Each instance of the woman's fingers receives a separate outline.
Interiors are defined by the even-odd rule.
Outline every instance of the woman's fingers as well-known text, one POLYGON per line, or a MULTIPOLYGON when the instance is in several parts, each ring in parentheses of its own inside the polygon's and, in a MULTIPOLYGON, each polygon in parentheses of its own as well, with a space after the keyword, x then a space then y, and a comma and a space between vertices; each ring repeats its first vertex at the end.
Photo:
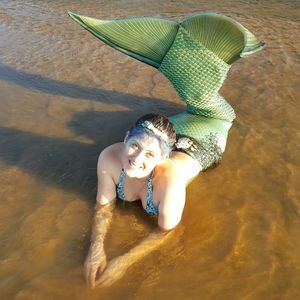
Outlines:
POLYGON ((87 282, 88 286, 92 288, 96 285, 95 284, 96 277, 100 262, 99 259, 99 255, 93 255, 93 253, 89 253, 84 265, 86 282, 87 282))
POLYGON ((111 260, 107 265, 107 267, 99 279, 96 280, 96 286, 99 285, 106 287, 111 285, 116 281, 123 277, 127 269, 125 265, 122 263, 122 259, 118 258, 111 260))
POLYGON ((104 272, 102 276, 97 280, 96 281, 96 286, 101 285, 103 287, 107 287, 111 285, 116 281, 122 277, 117 275, 119 274, 115 274, 111 272, 104 272))
POLYGON ((88 262, 86 262, 84 267, 85 271, 85 277, 87 285, 92 288, 95 286, 95 281, 97 269, 97 267, 93 265, 89 260, 88 262))
POLYGON ((105 261, 104 259, 98 268, 97 272, 97 276, 96 277, 103 275, 101 274, 105 271, 107 264, 106 259, 105 257, 105 261))
POLYGON ((105 272, 101 273, 101 276, 96 280, 95 285, 98 286, 96 285, 101 285, 105 286, 106 281, 111 277, 111 273, 110 267, 109 263, 106 269, 104 267, 103 271, 105 272))
POLYGON ((94 288, 95 286, 96 280, 98 276, 102 274, 102 273, 106 267, 106 257, 103 246, 103 243, 95 242, 93 242, 90 247, 89 252, 86 258, 84 265, 84 274, 86 282, 89 287, 94 288))
POLYGON ((96 280, 95 284, 96 286, 100 285, 102 286, 106 286, 105 284, 108 278, 107 277, 105 273, 106 272, 104 272, 101 277, 96 280))
POLYGON ((96 254, 98 255, 88 255, 88 256, 84 265, 84 271, 86 282, 89 287, 94 288, 96 285, 96 278, 102 274, 106 267, 106 257, 104 253, 100 254, 102 255, 96 254))

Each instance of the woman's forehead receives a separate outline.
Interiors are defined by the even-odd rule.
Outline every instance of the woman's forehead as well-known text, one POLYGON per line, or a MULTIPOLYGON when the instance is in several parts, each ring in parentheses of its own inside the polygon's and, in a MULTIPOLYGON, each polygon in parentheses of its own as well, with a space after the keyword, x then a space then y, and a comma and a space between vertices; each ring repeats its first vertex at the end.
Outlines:
POLYGON ((134 137, 130 140, 137 142, 141 148, 142 147, 145 150, 153 151, 154 152, 158 152, 160 151, 160 147, 158 139, 154 137, 152 137, 146 134, 144 134, 138 137, 134 137))

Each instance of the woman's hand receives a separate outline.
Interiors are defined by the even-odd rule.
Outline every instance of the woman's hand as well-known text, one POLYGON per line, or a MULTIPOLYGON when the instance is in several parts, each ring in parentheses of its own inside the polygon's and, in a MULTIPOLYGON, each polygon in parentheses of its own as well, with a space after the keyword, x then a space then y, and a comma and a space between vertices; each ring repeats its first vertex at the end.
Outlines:
POLYGON ((126 264, 126 260, 121 256, 117 257, 118 258, 113 259, 109 262, 108 263, 106 268, 104 272, 96 282, 96 285, 100 285, 106 287, 111 285, 116 281, 123 277, 126 272, 128 268, 128 264, 126 264))
POLYGON ((129 267, 134 264, 138 261, 143 258, 167 240, 172 235, 174 231, 170 231, 164 232, 159 230, 152 233, 139 244, 133 248, 127 253, 117 257, 108 262, 105 270, 98 280, 96 280, 96 285, 100 285, 106 287, 111 285, 124 276, 129 267))
POLYGON ((96 280, 99 275, 103 272, 106 267, 107 263, 106 256, 104 250, 103 243, 99 243, 93 242, 90 247, 89 252, 86 258, 84 265, 84 273, 87 285, 93 289, 96 285, 96 280))

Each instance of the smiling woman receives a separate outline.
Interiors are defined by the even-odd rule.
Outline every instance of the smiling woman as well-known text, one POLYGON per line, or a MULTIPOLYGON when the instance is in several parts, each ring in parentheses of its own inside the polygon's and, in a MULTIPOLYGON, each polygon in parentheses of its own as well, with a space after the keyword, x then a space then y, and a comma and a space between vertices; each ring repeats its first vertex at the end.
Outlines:
POLYGON ((168 118, 160 115, 147 115, 138 120, 133 128, 129 130, 123 143, 117 143, 105 149, 100 155, 98 163, 98 184, 97 207, 90 250, 85 263, 85 268, 87 281, 92 287, 99 283, 106 285, 110 284, 121 277, 129 266, 154 249, 170 236, 169 232, 180 222, 185 202, 185 187, 199 172, 207 169, 218 163, 225 148, 229 130, 235 117, 233 107, 218 93, 233 62, 242 57, 246 57, 262 49, 264 44, 242 25, 231 18, 213 13, 202 13, 191 16, 180 22, 156 18, 137 18, 114 20, 101 20, 69 13, 71 18, 102 41, 124 53, 156 68, 169 79, 183 101, 187 104, 186 111, 168 118), (112 213, 111 205, 117 197, 125 201, 140 200, 146 212, 157 216, 159 231, 155 232, 126 254, 113 260, 107 264, 103 244, 112 213), (104 274, 97 278, 105 268, 104 274))
POLYGON ((192 157, 185 153, 177 151, 175 146, 176 138, 174 127, 167 117, 161 115, 149 114, 140 118, 127 133, 123 143, 116 143, 104 149, 99 156, 97 169, 98 175, 98 187, 96 211, 92 233, 91 245, 85 263, 85 272, 87 283, 92 287, 98 284, 109 285, 121 277, 129 266, 156 248, 169 236, 169 232, 180 222, 185 202, 185 192, 186 186, 191 179, 198 174, 201 169, 199 163, 192 157), (116 199, 130 202, 140 200, 144 209, 148 214, 157 216, 158 230, 150 235, 137 246, 124 255, 116 258, 107 264, 103 244, 112 216, 113 209, 116 199), (104 271, 103 275, 99 276, 104 271))

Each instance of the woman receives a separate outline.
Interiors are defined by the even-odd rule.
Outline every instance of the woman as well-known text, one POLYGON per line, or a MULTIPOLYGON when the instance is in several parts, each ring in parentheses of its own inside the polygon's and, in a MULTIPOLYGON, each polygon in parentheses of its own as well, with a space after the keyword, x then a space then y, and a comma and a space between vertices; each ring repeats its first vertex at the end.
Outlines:
POLYGON ((123 144, 115 144, 105 149, 99 157, 98 170, 99 182, 97 200, 97 209, 91 247, 85 263, 86 278, 91 287, 100 282, 104 285, 110 284, 122 276, 128 266, 160 244, 168 234, 180 221, 185 201, 185 188, 188 182, 202 170, 206 169, 218 162, 225 149, 228 132, 235 118, 233 107, 218 93, 233 62, 240 58, 249 56, 263 48, 264 44, 239 23, 228 17, 212 13, 204 13, 193 15, 180 22, 158 18, 147 17, 113 20, 100 20, 68 12, 71 18, 102 41, 114 48, 157 69, 169 79, 183 101, 187 104, 186 111, 169 118, 177 133, 176 151, 171 151, 175 141, 175 132, 169 121, 161 116, 147 116, 137 121, 136 126, 128 132, 123 144), (111 261, 107 266, 103 246, 103 240, 107 230, 112 211, 111 205, 118 194, 121 199, 132 201, 140 199, 145 209, 157 215, 160 230, 150 235, 146 240, 123 256, 111 261), (96 277, 107 267, 97 282, 96 277))
POLYGON ((180 222, 185 202, 185 192, 186 186, 201 170, 200 163, 182 150, 175 148, 176 136, 174 128, 166 116, 150 114, 139 119, 134 126, 127 133, 123 143, 116 143, 104 149, 99 156, 97 169, 98 179, 98 186, 96 210, 92 232, 91 245, 85 263, 85 276, 88 284, 91 288, 98 284, 109 285, 120 278, 126 271, 129 266, 160 245, 172 229, 180 222), (147 239, 124 255, 113 260, 107 264, 104 248, 104 239, 111 221, 113 208, 117 198, 130 202, 139 200, 147 213, 157 216, 158 230, 150 235, 147 239))

